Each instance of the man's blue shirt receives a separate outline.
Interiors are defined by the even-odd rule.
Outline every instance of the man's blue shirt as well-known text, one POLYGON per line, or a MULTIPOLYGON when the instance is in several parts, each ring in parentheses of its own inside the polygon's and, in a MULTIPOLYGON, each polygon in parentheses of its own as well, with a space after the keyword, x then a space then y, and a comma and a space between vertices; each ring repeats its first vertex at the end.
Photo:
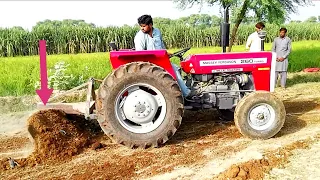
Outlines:
POLYGON ((153 37, 146 33, 144 33, 140 30, 136 35, 134 39, 135 46, 135 50, 151 50, 166 49, 163 42, 162 35, 159 29, 153 27, 152 35, 153 37))

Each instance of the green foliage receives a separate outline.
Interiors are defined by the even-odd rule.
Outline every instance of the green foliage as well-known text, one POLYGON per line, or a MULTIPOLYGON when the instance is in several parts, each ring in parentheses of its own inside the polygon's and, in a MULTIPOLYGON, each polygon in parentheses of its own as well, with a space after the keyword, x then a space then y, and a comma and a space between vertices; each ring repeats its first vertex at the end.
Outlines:
MULTIPOLYGON (((47 56, 47 64, 49 72, 48 74, 50 81, 50 87, 55 87, 55 90, 70 89, 79 85, 86 81, 91 77, 99 79, 105 78, 107 74, 111 72, 111 65, 109 61, 109 53, 89 53, 87 54, 51 55, 47 56)), ((0 58, 0 96, 7 96, 11 95, 16 96, 31 94, 34 94, 38 86, 35 87, 35 84, 39 84, 39 56, 27 56, 23 57, 4 57, 0 58)), ((289 72, 296 72, 308 67, 320 67, 320 58, 319 54, 320 50, 320 40, 316 41, 308 41, 292 42, 293 51, 289 57, 289 72)), ((219 53, 222 51, 220 47, 206 47, 202 48, 193 48, 188 51, 186 55, 197 53, 219 53)), ((243 44, 238 46, 234 46, 234 51, 238 52, 246 50, 243 44)), ((271 43, 267 43, 265 47, 266 52, 271 50, 271 43)), ((177 58, 173 58, 172 61, 177 64, 180 62, 177 58)), ((170 49, 169 52, 174 52, 179 49, 170 49)))
MULTIPOLYGON (((183 9, 190 8, 194 5, 201 5, 201 7, 207 5, 211 6, 215 5, 219 5, 225 8, 230 6, 232 14, 231 20, 235 24, 232 29, 230 43, 228 50, 229 53, 231 51, 235 41, 237 32, 239 27, 241 23, 248 18, 251 11, 254 15, 254 19, 258 21, 262 21, 272 23, 279 25, 284 23, 290 13, 295 13, 298 5, 299 6, 307 5, 310 0, 200 0, 202 1, 194 0, 173 0, 174 3, 178 4, 178 8, 183 9)), ((229 17, 225 18, 229 20, 229 17)))
MULTIPOLYGON (((72 88, 76 86, 85 82, 86 80, 83 79, 83 75, 81 74, 74 75, 72 74, 68 74, 66 71, 70 64, 63 61, 58 61, 51 70, 50 68, 49 71, 48 84, 49 88, 53 88, 55 90, 67 90, 72 88)), ((40 81, 36 81, 35 85, 35 89, 39 89, 40 87, 40 81)), ((86 66, 84 71, 83 72, 84 74, 88 74, 88 67, 86 66)))
MULTIPOLYGON (((51 87, 55 84, 61 88, 55 90, 69 89, 79 85, 86 81, 91 77, 100 78, 100 79, 104 78, 111 68, 108 53, 93 53, 89 54, 81 54, 59 55, 51 55, 47 56, 48 76, 48 81, 50 78, 50 87, 51 87), (70 79, 73 81, 66 83, 54 81, 61 77, 64 79, 70 79), (66 65, 59 67, 55 68, 56 65, 63 61, 66 65), (75 78, 68 78, 69 75, 75 78)), ((0 58, 0 96, 7 96, 11 95, 16 96, 28 94, 34 94, 39 84, 40 74, 39 67, 39 56, 25 56, 23 57, 4 57, 0 58)))
POLYGON ((56 28, 65 27, 97 27, 92 23, 87 23, 83 20, 81 20, 65 19, 61 21, 57 20, 52 20, 46 19, 46 20, 35 23, 37 24, 32 28, 35 29, 43 27, 49 27, 47 26, 54 27, 58 27, 56 28))
POLYGON ((316 16, 312 16, 308 18, 305 22, 316 23, 317 21, 317 17, 316 16))
MULTIPOLYGON (((39 39, 45 39, 47 42, 47 52, 49 55, 56 54, 71 54, 84 53, 107 52, 109 51, 108 43, 115 40, 120 48, 134 48, 133 39, 139 28, 129 26, 100 28, 83 27, 69 26, 57 28, 50 26, 46 27, 42 26, 30 32, 18 28, 10 29, 0 29, 0 56, 4 57, 38 55, 38 43, 39 39)), ((216 46, 220 46, 220 31, 219 27, 190 26, 178 24, 172 25, 167 25, 158 23, 154 25, 159 28, 162 32, 165 43, 168 49, 175 48, 182 48, 188 46, 195 47, 216 46)), ((288 36, 294 40, 292 41, 309 40, 320 40, 320 23, 291 23, 284 26, 288 29, 288 36)), ((247 38, 254 30, 254 24, 245 24, 240 26, 234 42, 235 45, 242 45, 246 43, 247 38)), ((266 29, 268 33, 266 42, 271 42, 278 34, 279 26, 270 24, 266 24, 266 29)), ((230 28, 234 27, 233 23, 230 28)))

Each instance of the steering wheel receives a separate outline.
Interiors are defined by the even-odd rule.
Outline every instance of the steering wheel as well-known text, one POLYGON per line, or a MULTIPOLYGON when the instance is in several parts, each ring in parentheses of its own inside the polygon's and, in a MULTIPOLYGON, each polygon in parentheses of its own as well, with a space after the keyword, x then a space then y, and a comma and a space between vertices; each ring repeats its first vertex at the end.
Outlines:
POLYGON ((171 58, 175 56, 180 57, 178 58, 182 59, 182 57, 184 54, 185 53, 192 48, 190 47, 183 49, 174 53, 170 55, 169 54, 169 58, 171 58))

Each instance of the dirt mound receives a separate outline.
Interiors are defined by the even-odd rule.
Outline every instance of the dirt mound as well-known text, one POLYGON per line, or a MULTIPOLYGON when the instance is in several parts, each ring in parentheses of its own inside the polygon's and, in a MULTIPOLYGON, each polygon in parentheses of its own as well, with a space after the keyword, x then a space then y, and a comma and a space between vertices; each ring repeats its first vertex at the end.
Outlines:
POLYGON ((253 179, 263 179, 265 174, 269 172, 272 168, 281 166, 287 163, 288 161, 289 156, 292 155, 292 151, 296 149, 306 149, 320 137, 318 135, 317 139, 311 140, 312 139, 307 139, 302 141, 298 141, 279 149, 266 153, 262 159, 251 160, 237 165, 233 165, 228 169, 220 174, 217 178, 218 179, 242 180, 253 179))
MULTIPOLYGON (((48 164, 52 163, 56 163, 68 160, 73 156, 79 154, 86 148, 95 143, 97 139, 101 133, 101 129, 97 125, 92 122, 85 120, 83 117, 74 115, 68 115, 61 111, 57 110, 47 110, 43 111, 39 111, 31 116, 28 120, 28 130, 30 134, 34 140, 34 151, 29 157, 17 160, 16 160, 20 166, 33 166, 40 163, 44 163, 48 164)), ((2 160, 0 163, 4 169, 8 169, 9 165, 8 160, 2 160)))

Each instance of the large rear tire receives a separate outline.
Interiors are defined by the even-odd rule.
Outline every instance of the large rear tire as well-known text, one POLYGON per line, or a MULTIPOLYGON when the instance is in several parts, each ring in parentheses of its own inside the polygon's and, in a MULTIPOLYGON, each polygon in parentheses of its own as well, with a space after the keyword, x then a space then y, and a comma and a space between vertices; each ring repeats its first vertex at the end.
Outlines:
POLYGON ((177 83, 171 75, 162 68, 153 64, 145 62, 134 62, 121 66, 106 77, 100 87, 97 94, 97 99, 98 121, 102 129, 113 141, 131 148, 142 148, 157 147, 166 142, 175 134, 181 123, 184 110, 182 93, 177 83))
POLYGON ((241 134, 252 139, 268 139, 276 135, 280 131, 284 124, 286 115, 285 107, 281 100, 276 97, 272 93, 264 91, 258 91, 249 94, 242 99, 240 101, 235 110, 235 124, 241 134))

